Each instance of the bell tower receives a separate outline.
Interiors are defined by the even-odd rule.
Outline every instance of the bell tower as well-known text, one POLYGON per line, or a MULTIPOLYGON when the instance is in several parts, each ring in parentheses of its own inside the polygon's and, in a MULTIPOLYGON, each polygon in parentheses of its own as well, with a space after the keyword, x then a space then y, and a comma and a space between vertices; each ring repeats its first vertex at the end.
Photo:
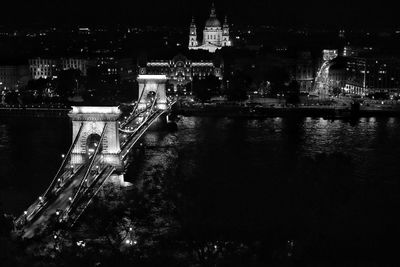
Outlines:
POLYGON ((197 28, 196 26, 194 17, 192 17, 192 20, 190 25, 189 42, 189 49, 193 48, 198 46, 197 33, 197 28))
POLYGON ((230 34, 229 30, 229 26, 227 16, 225 16, 225 19, 223 24, 222 35, 222 46, 231 46, 230 34))

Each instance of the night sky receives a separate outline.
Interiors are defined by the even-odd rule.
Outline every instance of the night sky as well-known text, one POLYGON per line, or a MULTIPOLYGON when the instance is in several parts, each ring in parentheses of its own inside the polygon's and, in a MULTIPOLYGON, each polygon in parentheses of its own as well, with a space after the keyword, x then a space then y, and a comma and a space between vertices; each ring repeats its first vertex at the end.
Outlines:
MULTIPOLYGON (((6 25, 25 25, 70 23, 91 24, 109 24, 122 23, 130 25, 187 25, 192 15, 196 16, 199 22, 203 23, 209 13, 211 0, 202 1, 174 0, 145 0, 141 2, 134 0, 127 1, 113 0, 103 3, 103 1, 53 0, 27 1, 29 0, 16 0, 2 3, 2 10, 0 18, 0 23, 6 25)), ((388 27, 393 28, 399 26, 400 20, 397 16, 398 10, 394 1, 381 0, 371 3, 361 0, 335 1, 323 0, 309 0, 299 1, 277 0, 272 1, 252 0, 239 1, 225 0, 216 0, 217 14, 222 19, 223 15, 227 14, 235 24, 298 26, 327 27, 388 27)))

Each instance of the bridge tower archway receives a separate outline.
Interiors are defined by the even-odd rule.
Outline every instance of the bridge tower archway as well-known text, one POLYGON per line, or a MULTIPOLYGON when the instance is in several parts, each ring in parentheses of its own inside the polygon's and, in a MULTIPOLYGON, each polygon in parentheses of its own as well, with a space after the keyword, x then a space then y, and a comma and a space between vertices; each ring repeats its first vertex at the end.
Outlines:
POLYGON ((155 106, 159 109, 165 110, 168 109, 167 104, 166 85, 167 79, 166 75, 139 75, 137 79, 139 86, 139 90, 138 109, 145 109, 149 103, 148 97, 151 93, 155 94, 156 100, 155 106))
POLYGON ((120 111, 117 107, 73 106, 72 111, 68 114, 72 121, 72 138, 73 142, 77 138, 75 145, 72 149, 71 156, 71 164, 76 165, 83 164, 87 162, 98 146, 100 146, 99 149, 98 154, 101 158, 101 163, 121 168, 123 164, 120 155, 120 143, 118 125, 118 119, 120 116, 120 111))

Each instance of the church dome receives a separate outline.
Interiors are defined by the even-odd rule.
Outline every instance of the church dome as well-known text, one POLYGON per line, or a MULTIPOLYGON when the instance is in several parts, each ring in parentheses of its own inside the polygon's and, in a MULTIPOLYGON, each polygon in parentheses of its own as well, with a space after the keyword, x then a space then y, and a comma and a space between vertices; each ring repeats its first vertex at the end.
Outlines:
POLYGON ((219 20, 215 17, 210 17, 206 22, 205 27, 221 27, 221 24, 219 20))
POLYGON ((219 20, 217 19, 216 14, 214 3, 212 5, 209 19, 206 21, 205 25, 206 29, 208 27, 221 27, 221 24, 219 20))

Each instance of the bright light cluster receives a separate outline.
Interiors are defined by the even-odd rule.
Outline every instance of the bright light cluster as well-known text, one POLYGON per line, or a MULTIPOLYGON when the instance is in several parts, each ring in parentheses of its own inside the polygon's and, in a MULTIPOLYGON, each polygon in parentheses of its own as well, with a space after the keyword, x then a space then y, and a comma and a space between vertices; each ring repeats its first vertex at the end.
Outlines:
POLYGON ((120 111, 117 106, 106 106, 102 107, 98 106, 73 106, 72 109, 71 113, 76 114, 120 114, 120 111))

